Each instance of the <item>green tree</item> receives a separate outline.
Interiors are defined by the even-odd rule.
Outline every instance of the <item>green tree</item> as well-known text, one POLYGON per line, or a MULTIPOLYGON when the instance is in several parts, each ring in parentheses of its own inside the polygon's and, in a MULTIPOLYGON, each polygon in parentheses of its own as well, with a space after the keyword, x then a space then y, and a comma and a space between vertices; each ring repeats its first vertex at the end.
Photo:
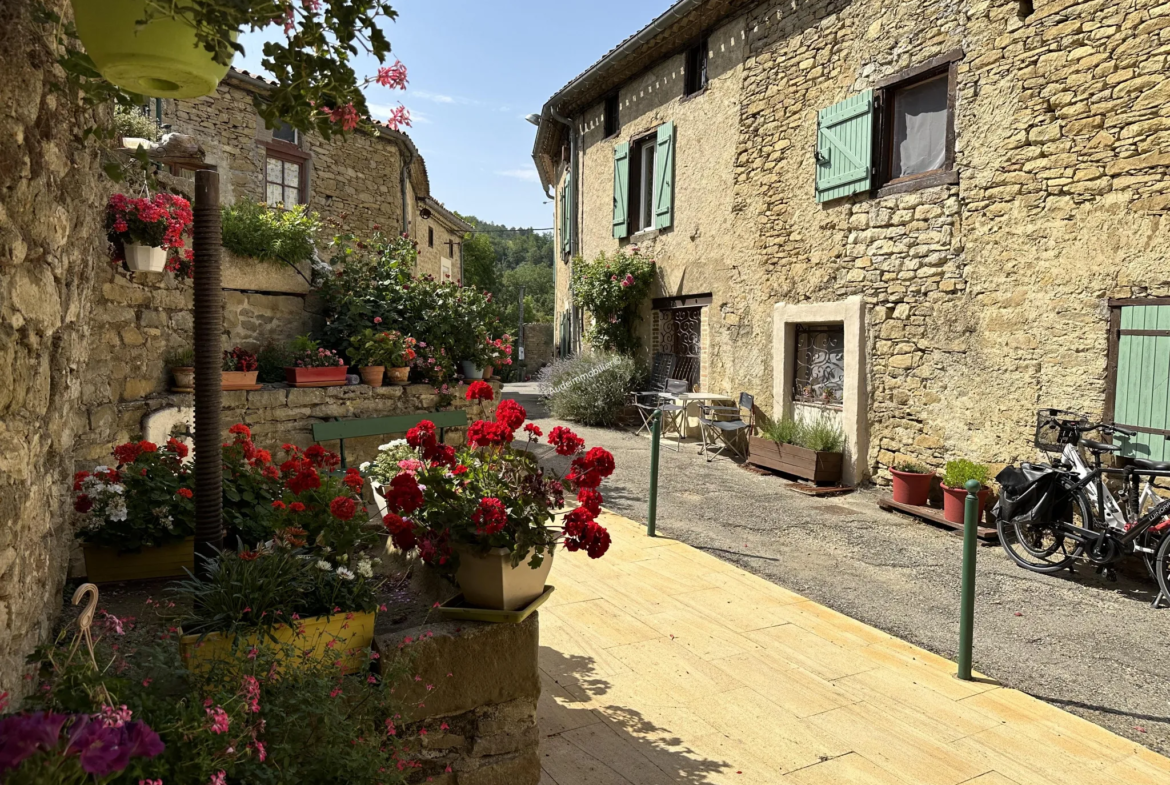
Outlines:
POLYGON ((464 285, 495 292, 499 285, 499 278, 497 272, 497 257, 494 249, 486 234, 471 234, 466 236, 463 246, 464 285))
POLYGON ((467 285, 491 291, 502 312, 501 319, 511 331, 517 328, 519 316, 519 290, 523 285, 525 292, 525 322, 551 322, 554 308, 554 266, 555 256, 551 234, 530 228, 512 228, 480 220, 472 216, 461 216, 476 229, 464 237, 464 273, 467 285))

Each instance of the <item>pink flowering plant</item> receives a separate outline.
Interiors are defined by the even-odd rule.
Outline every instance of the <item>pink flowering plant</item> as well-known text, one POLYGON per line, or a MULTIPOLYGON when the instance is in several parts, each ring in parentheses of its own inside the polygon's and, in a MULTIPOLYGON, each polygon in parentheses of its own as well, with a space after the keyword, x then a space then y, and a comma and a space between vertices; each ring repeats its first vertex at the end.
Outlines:
POLYGON ((183 197, 167 193, 158 193, 152 197, 132 198, 119 192, 111 196, 107 202, 106 222, 107 236, 111 246, 111 261, 121 264, 125 257, 125 246, 131 244, 165 248, 171 253, 166 270, 190 277, 192 270, 193 250, 185 246, 193 225, 193 213, 190 203, 183 197))
POLYGON ((594 348, 631 354, 637 349, 638 343, 634 330, 654 278, 654 261, 641 254, 635 246, 608 256, 603 252, 591 261, 575 259, 572 267, 571 286, 576 302, 593 315, 593 323, 587 336, 594 348))
POLYGON ((347 366, 346 360, 335 351, 321 347, 318 343, 307 336, 301 336, 293 341, 291 360, 291 366, 305 368, 347 366))
POLYGON ((493 339, 487 338, 487 351, 490 365, 499 371, 512 364, 513 344, 512 336, 505 332, 501 337, 493 339))
MULTIPOLYGON (((401 785, 409 774, 437 775, 418 754, 425 725, 403 721, 408 708, 403 694, 414 687, 408 651, 370 656, 374 672, 343 677, 341 661, 309 657, 293 643, 281 647, 264 640, 229 661, 212 661, 207 671, 192 672, 181 665, 173 627, 142 624, 101 611, 94 627, 93 657, 79 636, 62 635, 55 644, 40 648, 31 660, 38 665, 35 688, 21 712, 0 718, 0 781, 13 784, 103 783, 165 785, 222 783, 274 783, 306 785, 330 782, 401 785)), ((149 607, 163 604, 147 599, 149 607)))
MULTIPOLYGON (((399 368, 408 367, 417 356, 417 340, 396 330, 380 330, 373 328, 366 328, 351 338, 347 355, 353 364, 363 366, 382 366, 390 368, 399 368)), ((382 319, 375 317, 379 325, 382 319)))
POLYGON ((194 505, 190 467, 184 460, 188 454, 188 446, 171 438, 162 448, 148 441, 128 442, 114 448, 115 464, 77 472, 74 476, 74 508, 81 518, 78 536, 83 542, 130 552, 178 541, 194 534, 194 505))
MULTIPOLYGON (((528 421, 524 408, 513 400, 502 400, 492 421, 478 420, 468 428, 468 446, 460 450, 437 443, 434 424, 424 421, 407 433, 407 444, 415 450, 415 457, 399 463, 400 471, 381 489, 389 510, 382 520, 395 546, 407 552, 416 549, 424 562, 445 571, 454 571, 461 551, 480 555, 495 547, 509 550, 513 567, 524 561, 536 568, 558 544, 570 551, 585 550, 591 558, 603 557, 610 544, 610 534, 596 521, 603 499, 597 487, 615 470, 612 455, 599 446, 586 451, 584 441, 562 426, 549 433, 546 440, 559 455, 572 458, 571 471, 562 478, 544 469, 531 449, 544 435, 539 427, 528 421), (577 505, 566 513, 559 512, 574 493, 577 505)), ((467 390, 468 401, 492 401, 492 387, 484 382, 473 382, 467 390)))

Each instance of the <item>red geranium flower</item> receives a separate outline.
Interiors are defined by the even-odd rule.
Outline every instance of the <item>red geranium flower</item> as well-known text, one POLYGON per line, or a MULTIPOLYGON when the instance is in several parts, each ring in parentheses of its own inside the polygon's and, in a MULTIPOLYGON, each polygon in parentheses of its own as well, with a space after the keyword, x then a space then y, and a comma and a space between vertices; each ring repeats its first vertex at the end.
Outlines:
POLYGON ((340 520, 346 521, 351 519, 354 515, 356 511, 356 504, 354 500, 348 497, 338 496, 331 501, 330 506, 330 511, 332 515, 340 520))
POLYGON ((536 438, 542 437, 543 433, 539 426, 531 422, 524 425, 524 431, 530 434, 536 438))
POLYGON ((298 501, 292 503, 289 507, 290 511, 295 513, 302 512, 306 509, 306 505, 298 501))
POLYGON ((494 400, 494 392, 490 384, 482 381, 473 381, 469 386, 466 395, 466 400, 471 401, 475 400, 486 401, 494 400))
POLYGON ((590 558, 597 559, 606 553, 611 542, 610 536, 607 530, 595 522, 590 511, 582 507, 578 507, 566 516, 564 526, 564 546, 569 552, 585 549, 590 558))
POLYGON ((187 499, 193 498, 193 491, 188 488, 182 487, 177 490, 177 494, 187 499))
POLYGON ((487 497, 480 500, 477 510, 472 514, 472 520, 476 525, 476 532, 483 535, 491 535, 503 530, 507 522, 507 513, 504 505, 498 498, 487 497))
POLYGON ((425 450, 434 446, 436 442, 436 428, 432 421, 424 420, 407 432, 406 439, 410 446, 416 448, 421 448, 425 450))
POLYGON ((414 477, 410 474, 403 472, 394 477, 388 486, 384 487, 383 494, 389 509, 402 514, 409 514, 420 507, 423 503, 423 493, 414 477))
POLYGON ((395 546, 404 551, 409 551, 415 547, 416 541, 413 526, 410 522, 393 513, 388 513, 382 520, 395 546))
POLYGON ((286 485, 294 494, 299 495, 305 491, 320 488, 321 484, 320 477, 315 468, 311 466, 302 466, 294 475, 287 480, 286 485))
POLYGON ((527 416, 526 411, 521 405, 514 400, 510 399, 506 399, 501 401, 497 408, 495 418, 497 422, 503 423, 513 431, 519 428, 524 422, 527 416))
POLYGON ((577 501, 594 516, 600 514, 603 497, 598 491, 592 488, 582 488, 577 495, 577 501))
POLYGON ((441 466, 454 467, 456 464, 456 452, 455 448, 449 445, 437 445, 430 455, 430 459, 433 466, 441 466))
POLYGON ((611 453, 601 447, 594 447, 587 452, 584 458, 587 465, 592 469, 598 472, 603 478, 611 476, 615 468, 615 464, 614 459, 611 453))
POLYGON ((506 424, 479 420, 468 427, 468 441, 472 446, 481 447, 498 446, 509 443, 513 440, 513 431, 506 424))
POLYGON ((74 508, 77 512, 84 513, 89 512, 93 506, 93 500, 88 495, 82 494, 75 499, 74 508))
POLYGON ((250 429, 247 425, 238 422, 229 429, 230 434, 240 435, 248 439, 252 439, 252 433, 250 429))
POLYGON ((354 468, 348 469, 342 482, 349 487, 354 493, 359 494, 362 492, 364 485, 364 480, 358 470, 354 468))
POLYGON ((166 446, 170 451, 180 458, 188 457, 189 449, 186 444, 172 437, 168 439, 166 446))
POLYGON ((584 446, 584 440, 579 437, 569 429, 563 426, 558 426, 553 428, 548 437, 548 444, 553 445, 557 454, 564 456, 573 455, 581 451, 584 446))

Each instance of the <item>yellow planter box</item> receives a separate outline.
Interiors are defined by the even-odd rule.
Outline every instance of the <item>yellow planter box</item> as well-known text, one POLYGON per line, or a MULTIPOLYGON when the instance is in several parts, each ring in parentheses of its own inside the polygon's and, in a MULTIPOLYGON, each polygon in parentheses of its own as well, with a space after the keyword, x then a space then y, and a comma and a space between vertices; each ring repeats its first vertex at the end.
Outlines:
MULTIPOLYGON (((272 632, 278 643, 292 645, 292 651, 278 654, 278 662, 306 656, 319 660, 333 661, 341 660, 343 674, 365 671, 368 667, 370 649, 373 642, 376 612, 313 617, 275 627, 272 632)), ((183 664, 190 670, 199 672, 208 670, 214 661, 226 661, 240 656, 266 639, 262 633, 256 632, 248 635, 240 642, 235 642, 236 636, 213 632, 201 637, 194 634, 180 634, 180 653, 183 664)))
POLYGON ((82 545, 86 567, 86 575, 89 581, 97 584, 113 582, 185 576, 184 568, 194 571, 194 536, 180 541, 131 553, 121 553, 116 548, 86 544, 82 545))

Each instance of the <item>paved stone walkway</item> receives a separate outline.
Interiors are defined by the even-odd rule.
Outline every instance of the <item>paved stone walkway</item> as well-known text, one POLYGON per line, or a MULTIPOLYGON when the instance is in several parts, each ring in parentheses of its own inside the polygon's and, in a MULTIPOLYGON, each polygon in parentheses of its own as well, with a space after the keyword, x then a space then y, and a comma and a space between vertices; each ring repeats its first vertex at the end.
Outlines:
POLYGON ((558 552, 551 580, 558 588, 541 612, 541 667, 544 686, 540 709, 542 785, 657 785, 661 783, 790 783, 794 785, 1165 785, 1170 782, 1170 760, 1047 703, 986 680, 970 683, 954 679, 954 663, 854 620, 673 539, 646 537, 641 525, 607 512, 603 521, 613 536, 613 545, 603 560, 591 561, 582 553, 558 552))

